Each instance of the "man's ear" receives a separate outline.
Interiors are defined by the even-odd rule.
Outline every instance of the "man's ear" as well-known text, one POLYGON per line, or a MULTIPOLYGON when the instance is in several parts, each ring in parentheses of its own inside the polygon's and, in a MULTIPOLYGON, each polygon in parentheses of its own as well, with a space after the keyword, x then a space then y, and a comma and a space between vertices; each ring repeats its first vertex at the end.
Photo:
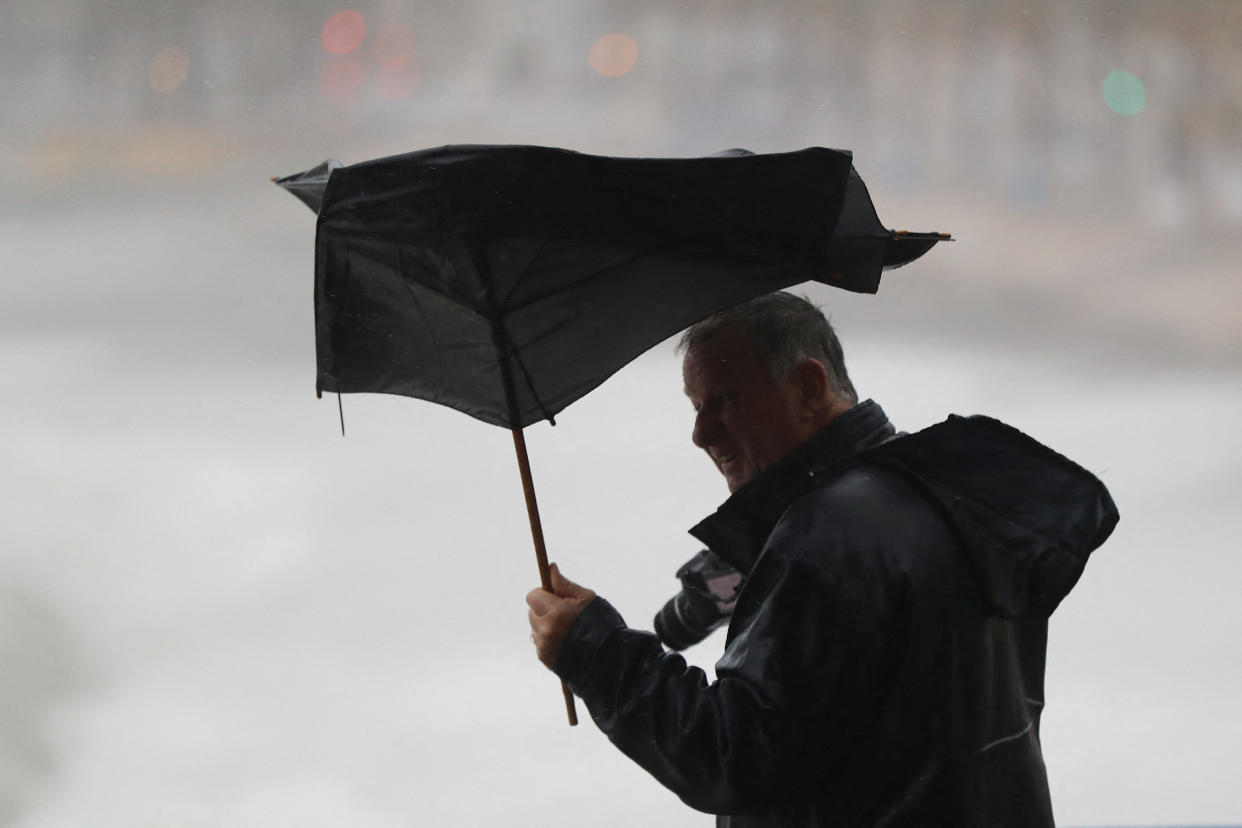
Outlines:
POLYGON ((819 360, 808 358, 798 363, 795 368, 794 378, 796 383, 803 412, 811 419, 818 419, 831 408, 833 402, 829 387, 829 381, 827 369, 819 360))

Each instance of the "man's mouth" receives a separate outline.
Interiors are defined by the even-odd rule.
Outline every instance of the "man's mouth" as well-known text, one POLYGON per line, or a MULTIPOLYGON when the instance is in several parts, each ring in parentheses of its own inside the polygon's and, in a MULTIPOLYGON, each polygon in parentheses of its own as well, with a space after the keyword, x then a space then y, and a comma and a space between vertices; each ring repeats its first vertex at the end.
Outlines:
POLYGON ((714 458, 720 473, 728 485, 730 492, 735 491, 749 476, 741 454, 730 454, 714 458))

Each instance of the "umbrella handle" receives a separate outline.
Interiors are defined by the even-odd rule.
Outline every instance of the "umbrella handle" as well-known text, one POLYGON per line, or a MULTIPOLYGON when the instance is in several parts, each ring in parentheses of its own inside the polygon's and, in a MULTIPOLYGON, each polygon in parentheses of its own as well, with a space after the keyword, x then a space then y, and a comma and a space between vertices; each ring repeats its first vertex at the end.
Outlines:
MULTIPOLYGON (((542 589, 552 592, 550 571, 538 509, 526 446, 522 429, 514 428, 512 432, 526 503, 540 576, 542 589)), ((570 726, 576 726, 578 722, 573 694, 563 680, 561 684, 570 726)))

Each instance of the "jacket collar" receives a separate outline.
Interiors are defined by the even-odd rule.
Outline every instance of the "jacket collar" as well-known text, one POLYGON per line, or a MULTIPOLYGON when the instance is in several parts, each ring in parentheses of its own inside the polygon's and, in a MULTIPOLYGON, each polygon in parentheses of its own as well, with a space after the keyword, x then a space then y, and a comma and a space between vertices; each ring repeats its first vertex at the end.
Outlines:
POLYGON ((770 533, 783 513, 795 499, 817 487, 825 478, 828 470, 861 451, 878 445, 898 435, 879 404, 867 399, 841 414, 784 458, 756 475, 727 499, 716 511, 691 529, 690 533, 723 559, 744 573, 749 573, 770 533))

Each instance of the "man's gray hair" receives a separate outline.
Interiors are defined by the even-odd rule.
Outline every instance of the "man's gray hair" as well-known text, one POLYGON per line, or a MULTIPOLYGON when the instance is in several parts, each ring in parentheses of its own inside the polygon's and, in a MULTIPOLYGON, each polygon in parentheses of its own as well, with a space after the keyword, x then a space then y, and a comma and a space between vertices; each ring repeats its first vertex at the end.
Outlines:
POLYGON ((708 341, 727 334, 738 334, 744 337, 760 362, 775 381, 782 382, 789 378, 798 364, 808 358, 817 359, 827 370, 831 390, 838 396, 855 404, 858 400, 857 394, 849 378, 841 346, 835 331, 821 310, 806 299, 787 292, 783 291, 761 296, 715 314, 693 325, 684 332, 677 347, 678 354, 693 351, 708 341))

